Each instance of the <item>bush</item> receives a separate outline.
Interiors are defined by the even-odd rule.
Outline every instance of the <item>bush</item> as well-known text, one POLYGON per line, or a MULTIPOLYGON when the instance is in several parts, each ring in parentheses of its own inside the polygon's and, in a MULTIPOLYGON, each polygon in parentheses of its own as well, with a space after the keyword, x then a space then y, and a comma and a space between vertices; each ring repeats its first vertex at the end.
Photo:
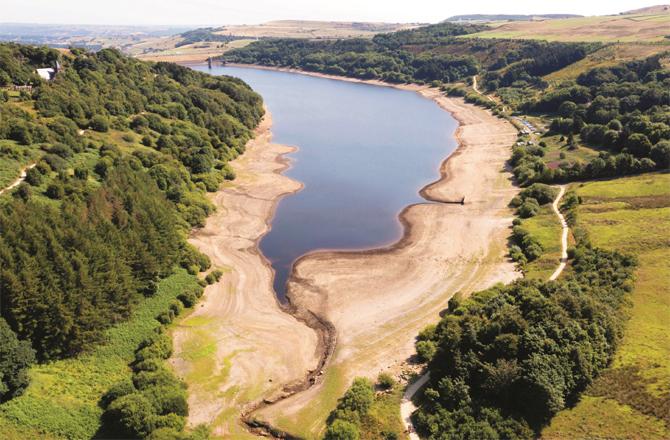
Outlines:
POLYGON ((145 387, 142 392, 152 404, 158 414, 166 414, 173 413, 184 417, 188 416, 188 407, 186 393, 184 389, 176 385, 176 378, 173 377, 172 384, 161 384, 145 387))
POLYGON ((136 388, 142 391, 150 387, 157 386, 169 386, 173 384, 177 381, 173 373, 166 368, 163 367, 153 371, 138 371, 133 376, 133 382, 136 388))
POLYGON ((381 388, 386 390, 391 389, 396 385, 396 381, 394 379, 390 374, 386 373, 380 373, 377 379, 377 383, 381 388))
POLYGON ((32 186, 40 186, 43 180, 43 175, 37 167, 34 167, 29 169, 26 172, 26 176, 25 181, 32 186))
POLYGON ((137 391, 133 384, 131 380, 124 380, 113 385, 102 397, 100 401, 102 407, 106 408, 114 401, 123 396, 128 395, 137 391))
POLYGON ((210 285, 215 283, 219 281, 219 280, 223 274, 222 270, 216 269, 208 274, 205 279, 208 285, 209 284, 210 285))
POLYGON ((46 196, 50 198, 55 200, 59 200, 63 198, 65 194, 64 188, 63 188, 62 184, 58 183, 51 183, 53 184, 49 184, 45 192, 46 196))
POLYGON ((29 383, 28 369, 35 361, 35 352, 31 347, 29 342, 19 340, 14 332, 3 318, 0 318, 0 402, 7 400, 22 394, 29 383))
POLYGON ((333 422, 327 429, 324 439, 327 440, 358 440, 360 436, 358 429, 353 423, 346 421, 338 419, 333 422))
POLYGON ((197 301, 197 296, 192 292, 183 292, 176 297, 183 303, 184 307, 189 308, 191 308, 197 301))
POLYGON ((90 125, 91 129, 100 132, 108 132, 110 127, 110 123, 107 117, 100 115, 96 115, 91 118, 90 125))
POLYGON ((539 212, 540 206, 537 200, 533 198, 527 198, 518 209, 518 215, 522 218, 528 218, 534 216, 539 212))
POLYGON ((169 337, 163 334, 158 334, 145 340, 141 343, 137 352, 136 353, 136 361, 140 362, 151 358, 168 359, 172 354, 172 342, 169 337))
POLYGON ((416 350, 417 354, 421 361, 426 362, 430 361, 435 354, 436 350, 435 344, 431 341, 418 341, 415 345, 416 350))
POLYGON ((125 395, 111 402, 104 415, 104 418, 107 426, 114 427, 119 435, 134 438, 141 437, 145 437, 150 431, 149 419, 156 414, 154 409, 150 402, 146 397, 136 392, 131 394, 125 395))

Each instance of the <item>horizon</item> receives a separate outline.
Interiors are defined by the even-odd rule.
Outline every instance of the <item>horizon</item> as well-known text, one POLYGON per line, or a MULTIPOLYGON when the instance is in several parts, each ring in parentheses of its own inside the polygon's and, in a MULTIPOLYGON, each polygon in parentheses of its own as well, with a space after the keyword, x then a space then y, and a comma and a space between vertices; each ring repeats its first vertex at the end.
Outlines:
POLYGON ((502 9, 494 0, 476 0, 467 4, 450 5, 434 0, 419 0, 410 7, 387 5, 381 0, 371 0, 362 5, 354 0, 343 0, 336 5, 314 5, 308 0, 290 0, 279 5, 273 5, 271 0, 247 0, 245 8, 224 6, 215 0, 192 0, 186 4, 178 0, 118 0, 112 5, 91 4, 82 0, 64 0, 56 4, 42 0, 7 0, 4 20, 0 25, 56 25, 134 27, 206 27, 228 25, 255 25, 273 21, 291 20, 308 21, 343 22, 424 23, 436 23, 455 15, 472 15, 476 14, 497 15, 522 15, 571 14, 588 16, 601 15, 613 15, 630 10, 659 5, 664 3, 650 1, 642 5, 636 0, 622 0, 587 2, 576 0, 555 1, 538 3, 530 0, 518 0, 502 9))

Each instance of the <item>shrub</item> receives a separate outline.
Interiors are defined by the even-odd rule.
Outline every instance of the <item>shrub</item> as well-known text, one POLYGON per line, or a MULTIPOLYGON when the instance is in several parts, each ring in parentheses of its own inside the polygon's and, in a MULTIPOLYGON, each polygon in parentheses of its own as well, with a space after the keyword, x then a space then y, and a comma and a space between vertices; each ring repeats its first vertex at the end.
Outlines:
POLYGON ((31 185, 34 186, 40 186, 43 180, 43 175, 37 167, 33 167, 33 168, 27 170, 26 172, 26 176, 25 181, 31 185))
POLYGON ((527 198, 518 209, 518 215, 522 218, 528 218, 534 216, 539 212, 540 206, 537 200, 533 198, 527 198))
POLYGON ((121 397, 110 403, 104 415, 104 418, 107 425, 116 429, 120 435, 133 438, 140 437, 145 437, 150 431, 149 419, 155 415, 155 410, 147 398, 139 393, 135 392, 121 397))
POLYGON ((110 127, 110 123, 107 117, 100 115, 96 115, 91 118, 90 125, 91 129, 100 132, 108 132, 110 127))
POLYGON ((216 269, 208 274, 205 279, 208 285, 209 284, 213 284, 219 281, 219 280, 223 274, 222 270, 216 269))
POLYGON ((181 301, 177 300, 172 300, 174 301, 171 301, 169 306, 169 310, 171 310, 174 315, 174 316, 178 316, 182 313, 183 309, 183 305, 181 301))
POLYGON ((49 198, 53 199, 58 200, 63 198, 65 194, 63 186, 59 183, 51 183, 47 188, 45 192, 45 193, 49 198))
POLYGON ((176 379, 172 372, 170 372, 167 368, 163 367, 153 371, 139 371, 133 375, 133 383, 138 390, 144 390, 149 387, 156 386, 169 386, 175 383, 176 379))
POLYGON ((435 354, 436 350, 435 344, 431 341, 418 341, 415 345, 416 350, 417 354, 421 361, 427 362, 430 361, 435 354))
POLYGON ((188 415, 188 407, 186 393, 184 389, 176 385, 177 381, 173 376, 173 384, 168 384, 149 386, 142 390, 142 392, 152 404, 158 414, 166 414, 173 413, 184 417, 188 415))
POLYGON ((545 184, 539 183, 535 183, 520 192, 520 197, 524 200, 528 198, 533 198, 541 205, 553 202, 557 195, 559 191, 557 189, 545 184))
POLYGON ((184 307, 189 308, 193 306, 197 301, 197 297, 195 293, 191 292, 183 292, 176 297, 183 303, 184 307))
POLYGON ((24 389, 29 385, 28 367, 35 362, 35 352, 31 347, 29 342, 19 340, 14 332, 3 318, 0 318, 0 401, 8 400, 23 393, 24 389))
POLYGON ((377 381, 378 385, 383 389, 387 389, 385 390, 392 389, 395 385, 396 383, 394 379, 390 374, 386 373, 380 373, 378 376, 377 381))
POLYGON ((346 421, 338 419, 333 422, 328 428, 325 435, 324 440, 358 440, 360 436, 358 429, 353 423, 346 421))
POLYGON ((136 353, 136 361, 140 362, 151 358, 168 359, 172 354, 172 342, 169 337, 163 334, 158 334, 145 340, 141 343, 137 352, 136 353))
POLYGON ((102 407, 106 408, 114 401, 123 396, 128 395, 137 391, 133 384, 130 380, 123 380, 111 386, 107 392, 103 395, 100 402, 102 407))

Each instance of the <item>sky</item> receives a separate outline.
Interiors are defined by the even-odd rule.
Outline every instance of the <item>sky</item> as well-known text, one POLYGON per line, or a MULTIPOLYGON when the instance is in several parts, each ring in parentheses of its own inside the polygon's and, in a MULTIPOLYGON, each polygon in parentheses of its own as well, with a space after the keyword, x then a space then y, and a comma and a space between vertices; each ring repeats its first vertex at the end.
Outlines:
POLYGON ((452 15, 485 13, 528 14, 555 13, 569 13, 585 15, 598 15, 611 14, 661 3, 662 0, 647 2, 639 0, 456 0, 334 0, 160 0, 0 0, 0 22, 74 24, 141 25, 200 25, 251 24, 280 19, 292 19, 352 21, 416 22, 429 23, 438 22, 452 15))

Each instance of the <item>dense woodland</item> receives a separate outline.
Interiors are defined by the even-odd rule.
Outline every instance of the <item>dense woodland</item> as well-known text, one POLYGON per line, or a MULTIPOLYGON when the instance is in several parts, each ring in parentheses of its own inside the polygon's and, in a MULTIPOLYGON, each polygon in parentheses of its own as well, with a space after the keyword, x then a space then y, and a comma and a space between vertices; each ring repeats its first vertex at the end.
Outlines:
POLYGON ((532 438, 556 412, 575 402, 581 391, 609 364, 623 331, 626 297, 632 286, 633 259, 616 253, 594 249, 582 242, 574 252, 571 273, 560 280, 547 282, 521 280, 506 286, 497 286, 474 295, 461 303, 456 298, 450 301, 448 312, 436 327, 427 328, 420 336, 416 351, 429 361, 430 384, 425 393, 425 401, 416 415, 417 428, 429 439, 460 438, 494 439, 532 438))
POLYGON ((169 63, 150 64, 131 59, 110 48, 94 53, 76 49, 63 53, 50 49, 3 43, 0 50, 0 163, 36 164, 15 192, 0 197, 0 334, 3 349, 12 352, 0 362, 0 399, 14 397, 27 382, 24 367, 34 360, 48 360, 76 355, 101 340, 103 330, 128 316, 137 302, 155 293, 157 282, 181 265, 193 273, 206 269, 210 263, 184 240, 191 227, 200 226, 213 208, 204 193, 216 190, 222 181, 235 177, 226 163, 241 153, 263 113, 261 98, 240 80, 211 76, 169 63), (53 80, 47 82, 36 76, 35 68, 55 65, 58 60, 62 67, 53 80), (11 86, 27 84, 34 86, 19 93, 11 86))
POLYGON ((670 167, 670 70, 661 65, 662 56, 655 56, 644 60, 635 61, 613 67, 592 69, 580 75, 575 83, 565 82, 538 98, 527 101, 521 107, 526 111, 553 116, 550 130, 566 136, 568 145, 577 148, 576 135, 584 144, 600 150, 600 155, 587 163, 563 162, 556 168, 549 167, 542 161, 543 149, 536 147, 522 147, 515 149, 512 160, 515 175, 522 185, 536 181, 547 182, 560 182, 583 179, 626 175, 670 167))
POLYGON ((224 54, 224 61, 273 66, 298 68, 310 71, 368 79, 378 79, 395 83, 413 82, 417 83, 452 82, 464 80, 482 71, 491 72, 487 83, 498 86, 508 85, 520 80, 542 83, 539 77, 579 60, 596 48, 598 44, 572 44, 531 41, 463 39, 457 37, 486 29, 486 26, 443 23, 417 29, 377 35, 372 39, 353 39, 330 41, 311 41, 295 39, 265 40, 224 54))

